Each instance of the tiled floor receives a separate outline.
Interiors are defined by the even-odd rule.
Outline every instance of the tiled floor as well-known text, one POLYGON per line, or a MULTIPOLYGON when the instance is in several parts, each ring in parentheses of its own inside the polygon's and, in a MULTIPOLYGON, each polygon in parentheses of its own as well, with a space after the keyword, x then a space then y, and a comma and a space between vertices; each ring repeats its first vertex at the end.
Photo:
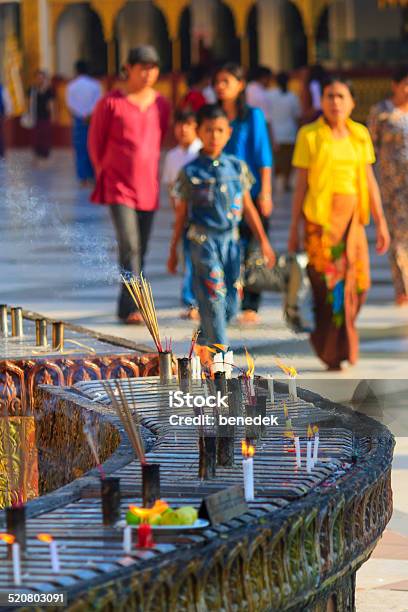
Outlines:
MULTIPOLYGON (((114 315, 118 276, 116 262, 114 237, 107 209, 88 204, 88 193, 75 185, 71 155, 65 151, 55 152, 48 168, 33 169, 28 152, 10 152, 7 164, 0 163, 0 302, 22 306, 108 333, 150 344, 145 328, 126 327, 118 323, 114 315)), ((391 611, 408 612, 408 495, 406 483, 408 468, 408 436, 408 431, 402 423, 408 413, 403 404, 402 409, 387 420, 398 437, 393 482, 395 502, 395 513, 387 531, 372 557, 358 573, 358 612, 391 611)), ((392 378, 404 380, 408 379, 408 309, 398 309, 393 304, 393 292, 387 259, 378 257, 374 251, 373 228, 369 232, 372 267, 373 287, 359 320, 361 340, 361 357, 357 366, 332 377, 343 389, 354 389, 349 379, 368 378, 392 378)), ((319 380, 330 390, 334 388, 322 366, 312 353, 306 336, 296 336, 287 329, 282 320, 279 295, 265 295, 262 312, 263 323, 255 329, 242 329, 235 325, 230 330, 231 343, 236 351, 246 345, 255 358, 257 372, 276 372, 272 357, 277 354, 296 365, 301 377, 319 380)), ((152 282, 162 334, 173 337, 175 350, 180 354, 186 351, 193 326, 180 319, 180 277, 169 277, 165 265, 172 222, 171 211, 163 197, 162 209, 157 216, 145 274, 152 282)), ((289 198, 276 197, 276 209, 273 216, 271 239, 276 251, 284 251, 289 219, 289 198)), ((241 353, 237 362, 243 363, 241 353)))

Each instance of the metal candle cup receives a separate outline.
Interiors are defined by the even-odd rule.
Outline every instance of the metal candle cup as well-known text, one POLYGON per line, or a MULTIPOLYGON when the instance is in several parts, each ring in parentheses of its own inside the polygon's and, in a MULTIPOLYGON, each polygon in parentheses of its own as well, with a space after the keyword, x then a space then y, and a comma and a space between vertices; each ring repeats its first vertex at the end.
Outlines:
POLYGON ((12 307, 11 310, 12 333, 12 337, 23 337, 23 326, 22 307, 12 307))
POLYGON ((108 477, 101 480, 101 496, 102 504, 103 526, 111 526, 120 520, 120 478, 116 477, 108 477))
POLYGON ((3 304, 1 305, 0 306, 0 333, 5 337, 9 336, 8 335, 8 314, 7 305, 3 304))
POLYGON ((47 346, 48 342, 47 341, 47 323, 46 319, 36 319, 35 323, 36 327, 36 346, 47 346))
POLYGON ((161 384, 166 385, 172 382, 172 376, 173 378, 172 369, 172 354, 169 350, 165 352, 159 352, 158 356, 159 366, 159 375, 161 384))
POLYGON ((217 441, 215 436, 199 436, 199 478, 205 480, 215 478, 216 474, 216 455, 217 441))
POLYGON ((188 358, 180 358, 177 360, 178 364, 178 379, 180 390, 184 393, 190 393, 191 391, 192 380, 191 367, 191 360, 188 358))
POLYGON ((26 548, 26 513, 25 506, 17 506, 15 507, 10 507, 6 508, 6 526, 7 532, 15 537, 16 541, 20 546, 22 552, 24 552, 26 548))
POLYGON ((142 489, 143 507, 146 508, 153 506, 155 501, 160 499, 160 464, 142 464, 142 489))
POLYGON ((60 321, 52 323, 52 348, 58 350, 63 350, 64 346, 64 323, 60 321))
POLYGON ((242 415, 242 398, 241 385, 240 380, 236 378, 233 378, 227 381, 227 386, 229 394, 228 405, 229 403, 230 416, 238 416, 242 415))

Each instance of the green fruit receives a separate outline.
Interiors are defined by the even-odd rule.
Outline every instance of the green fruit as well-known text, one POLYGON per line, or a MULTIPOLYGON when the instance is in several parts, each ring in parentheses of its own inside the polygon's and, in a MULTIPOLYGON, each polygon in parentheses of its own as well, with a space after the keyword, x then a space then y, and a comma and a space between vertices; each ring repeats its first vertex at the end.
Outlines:
POLYGON ((126 515, 126 521, 128 525, 136 525, 140 524, 141 520, 140 517, 135 514, 129 510, 126 515))
POLYGON ((167 511, 161 515, 160 525, 175 525, 179 524, 178 520, 179 521, 177 513, 173 510, 169 510, 171 511, 167 511))
POLYGON ((150 525, 160 525, 161 523, 162 516, 159 514, 154 514, 150 516, 148 521, 150 525))
POLYGON ((180 525, 190 525, 194 524, 197 519, 198 515, 197 511, 194 507, 190 506, 184 506, 179 508, 176 512, 178 519, 180 525))

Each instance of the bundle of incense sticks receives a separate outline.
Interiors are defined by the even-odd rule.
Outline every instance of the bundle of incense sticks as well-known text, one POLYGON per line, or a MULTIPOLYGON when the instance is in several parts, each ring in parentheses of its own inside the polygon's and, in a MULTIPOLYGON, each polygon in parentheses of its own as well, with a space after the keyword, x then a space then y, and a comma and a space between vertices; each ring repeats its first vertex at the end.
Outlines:
POLYGON ((163 350, 160 338, 159 329, 152 291, 150 283, 141 274, 140 277, 132 277, 128 280, 124 275, 121 276, 123 281, 139 310, 149 332, 157 348, 158 352, 163 352, 163 350))
POLYGON ((141 437, 139 427, 135 425, 135 424, 127 398, 123 391, 119 381, 115 380, 111 382, 113 389, 109 383, 104 382, 104 388, 124 426, 129 439, 140 462, 144 465, 145 459, 143 443, 141 437))

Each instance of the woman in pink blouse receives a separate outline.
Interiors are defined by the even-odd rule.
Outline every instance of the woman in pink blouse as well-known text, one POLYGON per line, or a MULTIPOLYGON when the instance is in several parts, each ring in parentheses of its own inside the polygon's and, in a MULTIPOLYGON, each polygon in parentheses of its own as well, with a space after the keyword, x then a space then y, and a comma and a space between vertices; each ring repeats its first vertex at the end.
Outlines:
MULTIPOLYGON (((96 175, 96 186, 91 198, 92 202, 109 206, 116 232, 119 250, 119 262, 122 273, 139 275, 142 270, 155 212, 159 204, 159 162, 161 145, 167 130, 170 112, 170 103, 153 89, 159 75, 159 56, 153 47, 146 45, 130 50, 126 67, 128 77, 124 91, 113 91, 100 100, 93 114, 89 132, 88 147, 96 175)), ((118 315, 123 322, 136 324, 141 323, 141 316, 135 309, 135 304, 123 284, 119 300, 118 315)))

